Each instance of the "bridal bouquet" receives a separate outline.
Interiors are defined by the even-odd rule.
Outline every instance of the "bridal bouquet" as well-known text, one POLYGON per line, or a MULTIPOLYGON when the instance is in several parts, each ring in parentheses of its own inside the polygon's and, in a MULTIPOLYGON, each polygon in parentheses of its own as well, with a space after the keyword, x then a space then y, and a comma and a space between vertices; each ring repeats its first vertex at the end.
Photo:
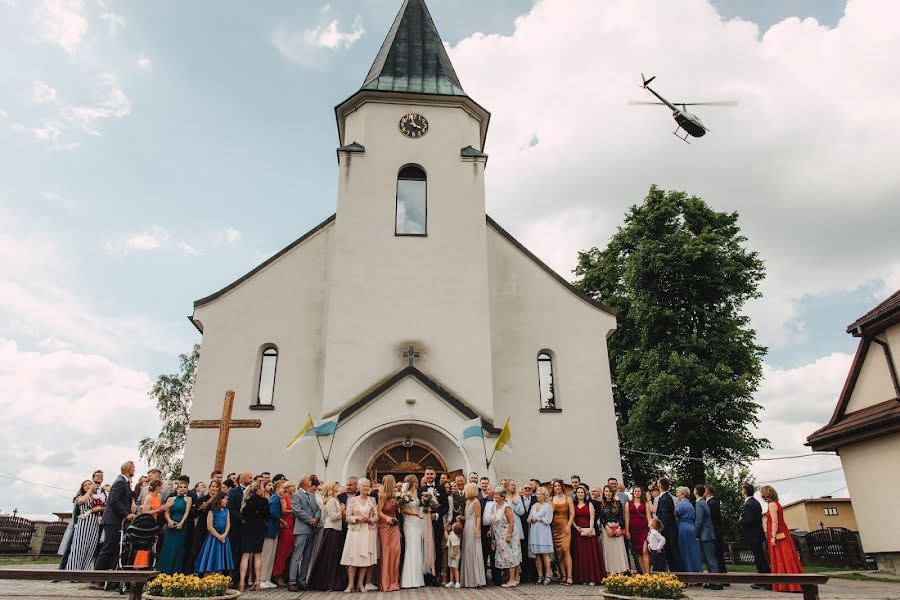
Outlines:
POLYGON ((421 501, 421 506, 426 509, 430 509, 433 510, 439 507, 439 503, 436 497, 432 493, 428 492, 423 492, 420 499, 421 501))
POLYGON ((398 495, 397 500, 398 507, 402 507, 412 503, 414 499, 411 492, 404 490, 398 495))

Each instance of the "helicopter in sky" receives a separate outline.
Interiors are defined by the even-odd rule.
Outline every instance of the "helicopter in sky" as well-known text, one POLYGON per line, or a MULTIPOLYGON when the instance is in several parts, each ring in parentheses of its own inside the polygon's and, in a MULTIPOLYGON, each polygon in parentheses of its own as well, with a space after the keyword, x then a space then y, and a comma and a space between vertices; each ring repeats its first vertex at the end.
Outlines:
POLYGON ((684 142, 689 143, 688 136, 698 138, 704 136, 710 129, 706 127, 698 116, 686 111, 686 106, 735 106, 739 103, 733 100, 704 102, 671 102, 655 91, 648 85, 657 77, 653 76, 648 79, 642 74, 642 86, 660 101, 631 101, 630 104, 639 105, 664 105, 672 110, 672 115, 678 126, 673 134, 684 142))

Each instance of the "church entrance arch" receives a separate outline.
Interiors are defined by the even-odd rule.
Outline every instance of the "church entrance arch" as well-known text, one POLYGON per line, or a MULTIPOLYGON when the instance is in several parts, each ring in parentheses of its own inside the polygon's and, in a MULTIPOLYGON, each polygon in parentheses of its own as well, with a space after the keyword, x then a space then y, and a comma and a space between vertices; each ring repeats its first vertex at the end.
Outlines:
POLYGON ((436 450, 421 442, 406 441, 391 444, 385 447, 377 453, 369 463, 367 470, 367 477, 373 481, 381 481, 384 476, 389 474, 394 476, 397 482, 402 482, 407 475, 413 474, 421 481, 426 469, 431 468, 440 473, 447 473, 446 463, 443 458, 436 450))

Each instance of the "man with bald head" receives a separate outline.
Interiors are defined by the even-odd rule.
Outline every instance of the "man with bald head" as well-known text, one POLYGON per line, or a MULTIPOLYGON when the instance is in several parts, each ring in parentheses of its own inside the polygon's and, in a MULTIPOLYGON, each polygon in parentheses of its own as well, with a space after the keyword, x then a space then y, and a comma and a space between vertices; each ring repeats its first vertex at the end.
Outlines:
POLYGON ((300 482, 297 490, 291 499, 291 503, 294 519, 293 535, 295 540, 289 568, 289 592, 305 591, 307 587, 307 580, 309 573, 316 530, 321 515, 321 511, 312 488, 311 481, 319 481, 315 476, 305 476, 300 482))

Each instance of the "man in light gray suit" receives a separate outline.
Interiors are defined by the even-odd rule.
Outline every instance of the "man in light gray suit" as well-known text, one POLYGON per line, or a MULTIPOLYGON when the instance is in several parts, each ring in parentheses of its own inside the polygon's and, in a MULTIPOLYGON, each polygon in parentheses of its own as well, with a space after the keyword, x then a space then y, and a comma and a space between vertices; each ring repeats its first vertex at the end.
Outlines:
POLYGON ((294 592, 306 589, 310 563, 317 525, 320 519, 320 509, 315 497, 310 490, 310 476, 306 476, 300 481, 298 489, 292 497, 291 502, 294 518, 294 545, 290 565, 288 591, 294 592))
MULTIPOLYGON (((707 565, 708 573, 719 573, 715 549, 715 534, 712 523, 710 509, 705 498, 705 485, 697 484, 694 489, 696 501, 695 510, 695 537, 700 543, 702 558, 707 565)), ((723 586, 711 583, 704 586, 710 589, 721 590, 723 586)))

